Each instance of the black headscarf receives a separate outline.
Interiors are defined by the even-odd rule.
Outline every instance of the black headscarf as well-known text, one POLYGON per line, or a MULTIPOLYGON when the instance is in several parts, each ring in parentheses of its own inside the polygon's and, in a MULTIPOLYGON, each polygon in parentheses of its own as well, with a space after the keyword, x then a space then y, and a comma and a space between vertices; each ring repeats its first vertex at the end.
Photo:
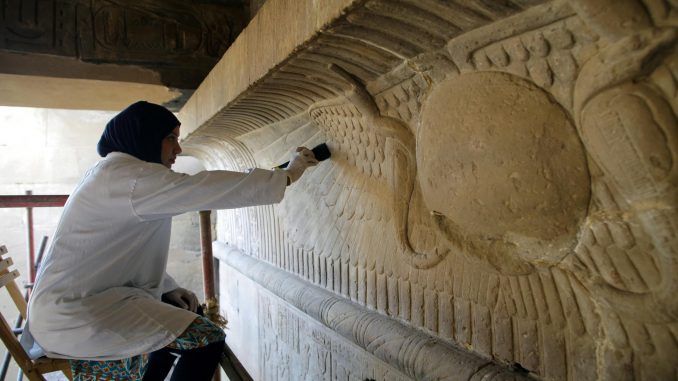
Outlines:
POLYGON ((111 152, 123 152, 145 161, 162 164, 161 159, 161 148, 162 140, 175 128, 180 125, 179 120, 168 110, 162 106, 144 101, 140 101, 131 105, 121 112, 108 122, 97 146, 97 150, 100 156, 104 157, 111 152))

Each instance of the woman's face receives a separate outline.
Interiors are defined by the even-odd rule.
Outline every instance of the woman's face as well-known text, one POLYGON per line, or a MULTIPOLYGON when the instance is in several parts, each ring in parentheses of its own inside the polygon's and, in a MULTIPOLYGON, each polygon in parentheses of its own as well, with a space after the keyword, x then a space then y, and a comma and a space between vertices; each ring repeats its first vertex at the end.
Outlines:
POLYGON ((177 155, 181 153, 182 150, 179 144, 180 128, 178 125, 175 129, 162 140, 161 157, 161 161, 164 166, 171 169, 171 167, 175 162, 177 155))

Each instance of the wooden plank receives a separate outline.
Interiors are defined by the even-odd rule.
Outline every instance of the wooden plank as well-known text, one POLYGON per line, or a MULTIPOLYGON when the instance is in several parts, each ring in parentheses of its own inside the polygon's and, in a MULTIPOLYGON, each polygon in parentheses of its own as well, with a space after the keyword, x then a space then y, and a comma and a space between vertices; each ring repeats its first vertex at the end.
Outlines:
POLYGON ((19 276, 19 272, 17 270, 13 270, 10 274, 7 270, 2 270, 4 271, 0 271, 0 287, 6 287, 7 290, 14 303, 24 320, 27 318, 27 304, 23 294, 18 286, 14 280, 19 276))
POLYGON ((0 313, 0 338, 11 355, 12 357, 23 371, 26 377, 32 381, 44 381, 44 378, 33 369, 33 363, 23 349, 10 328, 3 316, 0 313))
POLYGON ((9 266, 11 266, 13 263, 11 257, 10 257, 0 260, 0 274, 5 274, 3 273, 8 272, 9 266))
MULTIPOLYGON (((17 308, 24 320, 27 318, 27 304, 23 294, 17 284, 12 280, 5 285, 9 294, 17 308)), ((2 260, 0 263, 0 275, 9 274, 8 270, 8 266, 5 268, 3 264, 8 260, 10 266, 13 262, 10 256, 3 259, 0 257, 2 260)), ((13 271, 18 274, 17 270, 13 271)))
POLYGON ((21 290, 14 280, 6 284, 6 288, 18 310, 25 321, 27 318, 27 303, 21 290))
POLYGON ((60 359, 56 359, 43 357, 34 361, 34 365, 36 369, 40 374, 44 374, 53 372, 60 371, 71 381, 72 377, 70 370, 70 364, 68 360, 60 359))
POLYGON ((226 344, 222 358, 220 363, 222 368, 226 374, 229 380, 234 381, 251 381, 253 380, 249 374, 228 346, 226 344))
POLYGON ((5 287, 8 283, 13 282, 13 280, 19 277, 19 272, 16 270, 11 271, 13 272, 9 272, 0 276, 0 287, 5 287))

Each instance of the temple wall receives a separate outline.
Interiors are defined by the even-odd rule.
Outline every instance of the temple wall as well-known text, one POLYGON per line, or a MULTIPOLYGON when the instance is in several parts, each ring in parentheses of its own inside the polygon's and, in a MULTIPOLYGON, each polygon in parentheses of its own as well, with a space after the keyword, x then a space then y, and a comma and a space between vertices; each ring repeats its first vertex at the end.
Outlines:
POLYGON ((678 276, 677 159, 678 59, 675 49, 678 8, 671 1, 647 0, 461 2, 386 0, 328 2, 269 0, 181 111, 186 151, 202 160, 206 167, 244 170, 255 166, 269 168, 286 161, 294 147, 327 142, 333 155, 288 188, 282 204, 218 212, 216 251, 221 259, 221 302, 231 317, 230 343, 261 380, 336 379, 498 379, 532 377, 548 380, 675 379, 678 374, 678 276), (239 330, 257 333, 244 339, 239 330))

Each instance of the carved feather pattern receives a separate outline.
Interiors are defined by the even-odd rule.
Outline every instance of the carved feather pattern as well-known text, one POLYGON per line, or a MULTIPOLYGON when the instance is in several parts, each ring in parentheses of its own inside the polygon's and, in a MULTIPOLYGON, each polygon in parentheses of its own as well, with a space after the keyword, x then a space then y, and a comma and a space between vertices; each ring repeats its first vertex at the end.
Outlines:
POLYGON ((622 210, 614 199, 607 185, 598 179, 594 188, 594 193, 598 211, 592 213, 586 225, 582 229, 580 243, 575 251, 578 257, 592 274, 598 274, 606 282, 613 287, 622 291, 638 293, 649 292, 660 283, 662 277, 656 261, 652 255, 653 247, 649 243, 650 239, 642 230, 637 228, 638 222, 633 225, 623 219, 622 210))
POLYGON ((387 155, 387 139, 364 124, 363 116, 355 105, 342 99, 316 106, 310 112, 311 117, 323 133, 333 154, 332 159, 306 174, 289 192, 294 194, 284 200, 279 210, 285 226, 295 226, 286 232, 294 244, 322 258, 331 258, 343 272, 343 261, 348 260, 349 286, 337 285, 336 275, 324 284, 358 302, 370 305, 392 316, 404 319, 479 353, 507 361, 517 362, 538 373, 547 369, 555 375, 566 375, 567 347, 575 341, 579 342, 580 355, 594 359, 595 347, 590 338, 597 334, 598 317, 586 290, 571 274, 555 268, 536 271, 528 275, 516 276, 502 275, 485 264, 454 251, 446 261, 428 271, 435 271, 430 277, 450 280, 439 286, 430 285, 424 280, 396 278, 387 274, 407 257, 396 243, 395 231, 386 227, 393 226, 392 193, 388 182, 390 160, 387 155), (354 270, 356 282, 365 279, 367 290, 351 290, 351 280, 354 270), (379 260, 385 257, 390 263, 380 265, 379 260))
MULTIPOLYGON (((390 206, 389 192, 383 176, 385 161, 384 148, 385 140, 366 128, 361 121, 359 111, 348 102, 327 105, 313 109, 310 114, 327 137, 327 143, 333 155, 331 161, 320 164, 318 168, 308 173, 289 191, 299 195, 299 197, 289 197, 284 200, 280 209, 282 218, 288 222, 287 226, 297 226, 294 230, 288 232, 290 239, 296 244, 321 256, 340 257, 342 252, 363 252, 356 245, 378 235, 393 217, 388 213, 390 206)), ((394 238, 382 243, 394 242, 394 238)))
MULTIPOLYGON (((451 250, 448 256, 424 270, 413 265, 397 240, 392 174, 395 163, 390 144, 397 139, 376 129, 370 117, 352 97, 317 103, 320 96, 303 102, 293 96, 295 113, 310 109, 310 118, 324 134, 334 158, 306 174, 289 192, 279 211, 283 224, 273 217, 265 237, 277 236, 282 230, 289 241, 281 239, 263 257, 281 267, 365 306, 427 330, 444 340, 503 362, 520 364, 544 379, 625 379, 652 370, 646 378, 670 379, 677 374, 670 355, 677 353, 678 333, 675 322, 653 323, 638 320, 649 314, 646 304, 626 303, 640 318, 620 314, 595 287, 601 284, 623 295, 649 294, 664 280, 652 246, 642 223, 626 214, 631 208, 605 188, 611 178, 600 173, 593 174, 593 200, 590 217, 580 232, 580 243, 574 254, 552 267, 536 266, 522 275, 507 275, 460 251, 451 250)), ((420 50, 409 41, 390 43, 388 60, 371 53, 356 58, 347 41, 361 41, 361 48, 381 46, 385 32, 371 29, 372 10, 389 11, 391 4, 418 4, 422 2, 405 0, 394 2, 370 1, 367 12, 359 12, 321 35, 323 46, 305 51, 288 67, 303 81, 315 76, 324 78, 314 82, 333 86, 342 79, 326 70, 326 62, 351 62, 347 69, 365 83, 378 100, 383 115, 399 118, 415 130, 421 104, 431 84, 446 76, 479 71, 501 71, 529 79, 550 93, 574 118, 581 128, 574 88, 583 68, 610 42, 595 34, 570 6, 570 2, 552 2, 549 14, 557 19, 546 22, 538 11, 528 23, 493 26, 491 32, 478 30, 457 37, 440 52, 447 53, 458 71, 444 69, 438 77, 418 66, 416 59, 384 76, 379 73, 393 67, 383 62, 400 62, 400 56, 415 57, 420 50)), ((666 69, 650 76, 676 113, 675 59, 672 70, 666 69)), ((432 226, 425 226, 407 232, 413 244, 438 239, 432 226)), ((589 153, 605 151, 612 139, 600 139, 600 146, 587 146, 589 153)), ((621 171, 630 172, 634 158, 622 161, 621 171)), ((366 344, 380 345, 381 337, 367 337, 366 344)), ((424 3, 448 7, 443 2, 428 0, 424 3)), ((580 80, 587 90, 592 81, 585 78, 580 80)), ((342 85, 332 89, 337 94, 346 88, 342 85)), ((449 13, 449 17, 459 17, 460 12, 449 13)), ((450 247, 449 242, 432 246, 450 247)), ((618 73, 602 65, 605 72, 618 73)), ((641 123, 644 132, 650 123, 641 123)), ((601 131, 596 124, 590 130, 601 131)))

